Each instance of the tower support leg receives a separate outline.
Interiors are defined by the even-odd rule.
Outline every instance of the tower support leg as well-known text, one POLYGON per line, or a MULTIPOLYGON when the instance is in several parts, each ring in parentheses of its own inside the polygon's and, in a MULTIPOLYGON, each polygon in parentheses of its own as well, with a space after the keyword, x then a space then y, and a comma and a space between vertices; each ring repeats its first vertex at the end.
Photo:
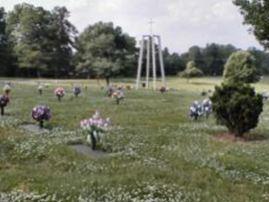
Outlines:
POLYGON ((141 42, 141 46, 139 56, 138 67, 137 76, 136 85, 136 89, 140 89, 139 88, 141 77, 141 72, 143 59, 144 43, 144 37, 141 42))
POLYGON ((147 41, 147 57, 146 72, 146 87, 149 88, 149 80, 150 66, 150 48, 151 38, 149 37, 147 41))
POLYGON ((155 43, 154 36, 151 37, 152 39, 151 43, 152 47, 152 61, 153 77, 153 89, 156 90, 156 64, 155 49, 155 43))
POLYGON ((158 42, 159 57, 161 72, 162 80, 162 84, 165 88, 166 87, 165 72, 164 67, 163 56, 162 52, 161 37, 159 36, 157 36, 158 42))

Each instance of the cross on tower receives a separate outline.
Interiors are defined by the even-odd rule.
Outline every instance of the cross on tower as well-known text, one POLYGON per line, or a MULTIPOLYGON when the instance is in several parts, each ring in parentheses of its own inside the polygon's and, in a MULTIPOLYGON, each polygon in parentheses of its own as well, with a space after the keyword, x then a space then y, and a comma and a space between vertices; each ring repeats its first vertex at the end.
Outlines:
POLYGON ((150 29, 150 34, 148 35, 143 35, 141 42, 140 52, 139 53, 138 66, 136 84, 136 88, 137 90, 140 86, 141 79, 142 75, 142 70, 144 54, 146 51, 146 79, 145 83, 143 83, 146 88, 149 88, 149 83, 150 71, 152 68, 152 86, 154 90, 156 89, 157 81, 157 72, 156 67, 157 67, 156 63, 158 62, 161 64, 159 64, 161 72, 162 83, 163 87, 166 87, 165 72, 163 59, 161 41, 161 37, 158 35, 153 34, 153 25, 154 21, 152 19, 149 21, 150 29), (157 60, 156 56, 160 56, 157 60))
POLYGON ((155 23, 152 19, 149 21, 150 29, 150 34, 153 35, 153 24, 155 23))

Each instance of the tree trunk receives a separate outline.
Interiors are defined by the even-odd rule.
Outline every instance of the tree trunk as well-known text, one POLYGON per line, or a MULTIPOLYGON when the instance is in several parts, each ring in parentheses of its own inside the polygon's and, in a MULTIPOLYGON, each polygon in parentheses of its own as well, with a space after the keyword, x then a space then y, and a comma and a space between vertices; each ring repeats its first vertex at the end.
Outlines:
POLYGON ((107 86, 109 86, 110 82, 110 78, 108 77, 105 78, 107 86))
POLYGON ((38 69, 37 68, 36 73, 37 78, 40 78, 41 76, 41 75, 38 69))
POLYGON ((27 68, 27 77, 30 78, 30 70, 31 69, 27 68))
POLYGON ((58 97, 58 101, 61 102, 61 96, 56 96, 58 97))

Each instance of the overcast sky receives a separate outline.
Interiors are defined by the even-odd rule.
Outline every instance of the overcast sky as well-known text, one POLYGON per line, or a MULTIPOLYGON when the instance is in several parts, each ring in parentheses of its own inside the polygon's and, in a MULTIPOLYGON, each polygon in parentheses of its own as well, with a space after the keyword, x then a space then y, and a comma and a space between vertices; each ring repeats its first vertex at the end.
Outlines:
POLYGON ((140 39, 143 34, 149 33, 149 22, 151 18, 155 21, 153 28, 154 32, 162 36, 163 46, 167 46, 171 51, 175 51, 181 53, 187 50, 190 46, 195 45, 204 46, 208 43, 213 42, 223 44, 232 44, 240 48, 244 49, 255 46, 261 48, 254 36, 248 33, 248 27, 242 25, 243 19, 239 12, 237 7, 232 4, 232 0, 26 0, 22 1, 18 0, 0 0, 0 6, 4 6, 6 10, 11 10, 15 4, 25 2, 51 9, 55 6, 66 6, 71 13, 70 20, 81 32, 88 25, 100 21, 111 21, 122 27, 124 31, 137 38, 140 39))

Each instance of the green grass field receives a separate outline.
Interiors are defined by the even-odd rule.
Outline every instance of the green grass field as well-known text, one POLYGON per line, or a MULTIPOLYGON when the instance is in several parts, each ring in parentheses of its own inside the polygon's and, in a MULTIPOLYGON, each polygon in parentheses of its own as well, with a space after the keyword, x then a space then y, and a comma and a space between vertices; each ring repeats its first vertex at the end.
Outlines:
MULTIPOLYGON (((195 122, 190 121, 187 116, 190 103, 196 99, 201 100, 205 98, 200 95, 203 90, 214 89, 215 85, 222 81, 218 78, 210 78, 194 79, 188 84, 185 79, 171 78, 167 81, 172 90, 165 94, 148 90, 134 90, 126 91, 126 100, 120 105, 116 105, 115 101, 105 96, 105 90, 101 90, 102 82, 82 80, 69 81, 65 80, 42 80, 50 85, 44 89, 44 94, 39 96, 37 90, 37 80, 24 80, 16 79, 10 81, 15 84, 11 94, 11 104, 5 109, 8 116, 0 117, 0 201, 122 201, 232 201, 236 202, 257 201, 269 201, 269 104, 265 104, 259 126, 247 136, 258 136, 260 140, 245 142, 220 141, 213 137, 226 131, 224 127, 216 125, 213 117, 195 122), (80 119, 90 118, 97 108, 103 117, 110 117, 113 123, 113 128, 106 136, 102 145, 108 154, 100 158, 82 155, 71 148, 69 144, 85 141, 85 137, 79 126, 80 119), (22 129, 21 125, 35 123, 31 117, 31 109, 38 104, 45 104, 51 107, 53 118, 44 126, 50 130, 49 134, 38 135, 22 129), (53 89, 58 86, 64 86, 68 93, 60 104, 53 93, 53 89), (83 86, 83 95, 76 99, 71 94, 71 85, 76 84, 83 86)), ((266 78, 256 86, 257 91, 269 91, 269 78, 266 78)), ((125 84, 132 81, 125 79, 125 84)), ((4 79, 0 80, 3 87, 4 79)))

